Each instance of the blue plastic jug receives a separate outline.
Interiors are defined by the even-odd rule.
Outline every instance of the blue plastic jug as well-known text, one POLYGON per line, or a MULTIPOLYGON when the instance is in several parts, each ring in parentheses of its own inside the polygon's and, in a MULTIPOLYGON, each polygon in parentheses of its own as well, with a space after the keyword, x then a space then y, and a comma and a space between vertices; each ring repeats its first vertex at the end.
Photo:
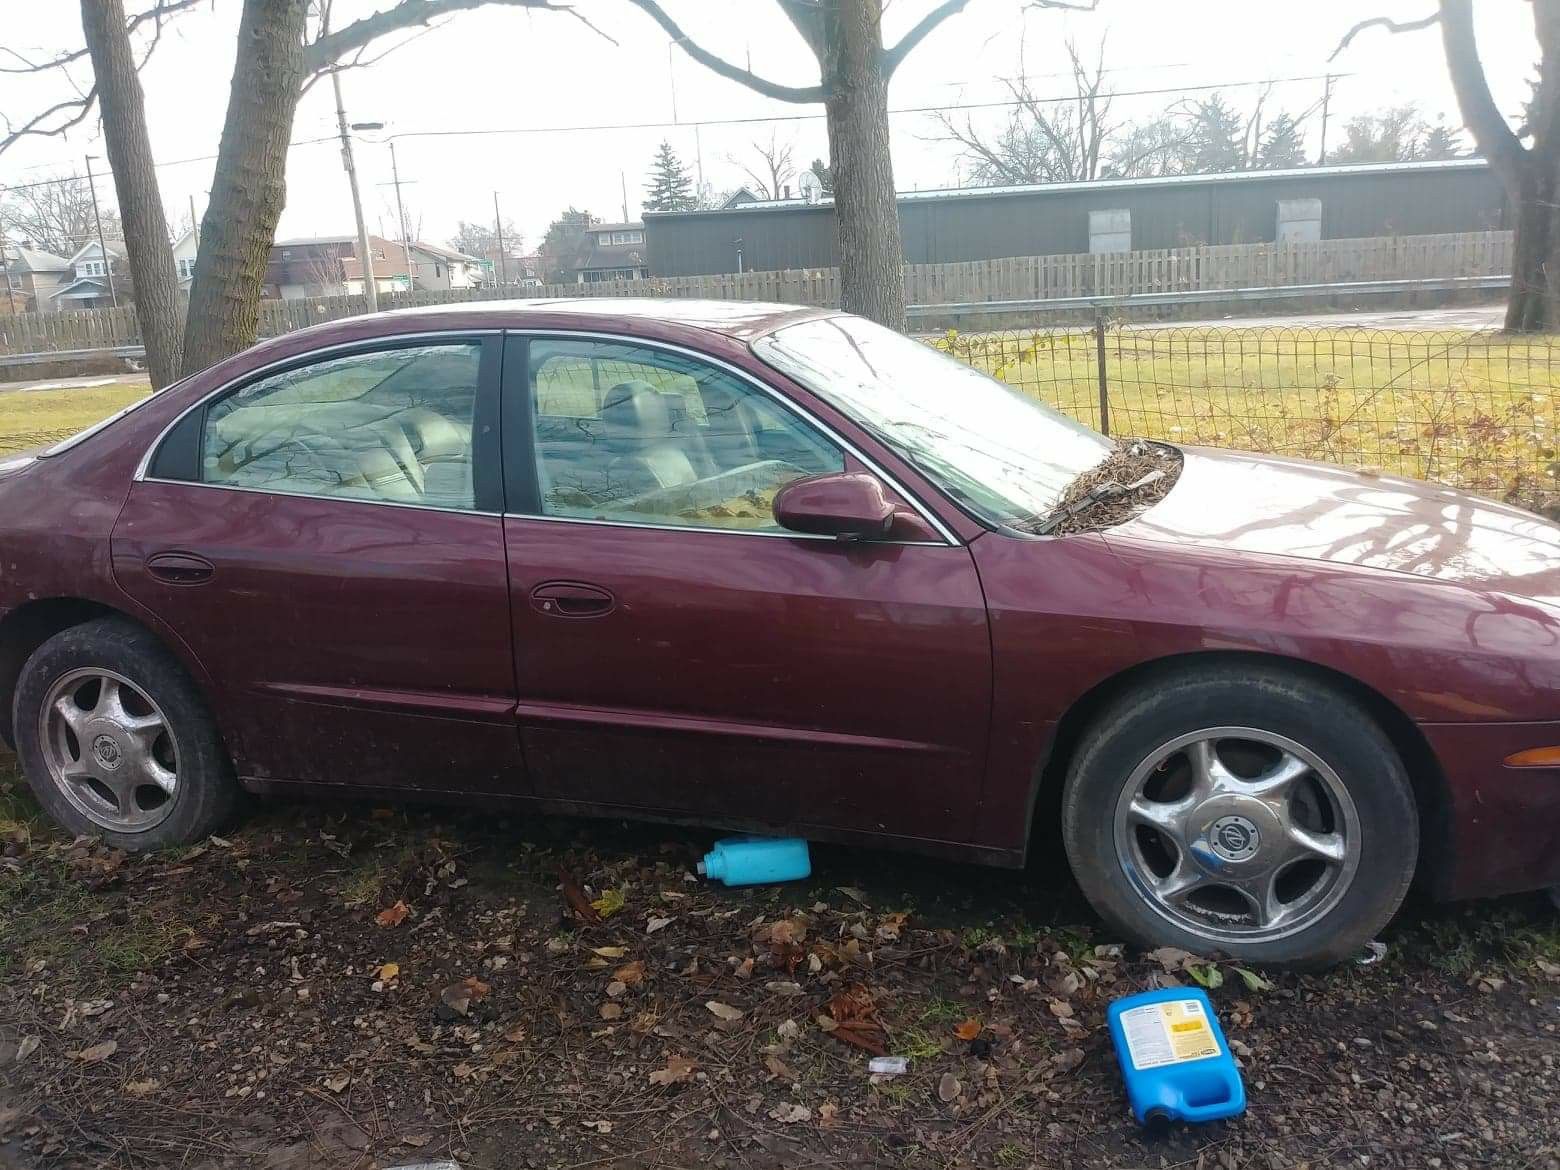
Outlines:
POLYGON ((805 839, 795 838, 735 837, 718 840, 698 865, 698 871, 709 879, 721 881, 728 886, 735 886, 789 881, 808 877, 811 871, 809 846, 805 839))
POLYGON ((1244 1084, 1206 993, 1198 989, 1170 987, 1116 1000, 1107 1010, 1108 1024, 1124 1077, 1131 1108, 1140 1125, 1157 1119, 1199 1123, 1238 1115, 1246 1109, 1244 1084))

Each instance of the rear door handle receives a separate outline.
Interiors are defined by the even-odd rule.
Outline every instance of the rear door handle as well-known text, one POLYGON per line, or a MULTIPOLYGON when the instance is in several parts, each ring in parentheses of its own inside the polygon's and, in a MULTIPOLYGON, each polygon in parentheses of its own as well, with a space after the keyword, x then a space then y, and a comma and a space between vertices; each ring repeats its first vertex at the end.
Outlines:
POLYGON ((205 582, 215 574, 214 566, 208 561, 194 554, 179 552, 164 552, 152 555, 145 562, 148 573, 155 578, 166 583, 178 585, 192 585, 205 582))
POLYGON ((530 595, 530 604, 535 611, 547 616, 567 618, 578 618, 602 616, 610 612, 615 606, 615 598, 607 590, 588 584, 572 582, 547 582, 534 588, 530 595))

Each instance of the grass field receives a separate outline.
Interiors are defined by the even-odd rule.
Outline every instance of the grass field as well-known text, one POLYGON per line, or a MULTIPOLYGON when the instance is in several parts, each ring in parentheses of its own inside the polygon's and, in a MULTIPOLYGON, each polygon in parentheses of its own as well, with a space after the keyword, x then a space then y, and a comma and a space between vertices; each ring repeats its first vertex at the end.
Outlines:
MULTIPOLYGON (((1555 394, 1560 388, 1560 346, 1553 337, 1509 338, 1487 332, 1379 332, 1354 329, 1168 328, 1112 330, 1106 335, 1105 358, 1111 433, 1295 455, 1445 482, 1539 506, 1555 497, 1555 394)), ((1096 427, 1100 422, 1097 340, 1085 329, 962 335, 948 334, 934 344, 1096 427)))
MULTIPOLYGON (((1476 332, 1382 332, 1354 329, 1165 327, 1113 329, 1106 334, 1105 356, 1111 433, 1288 454, 1440 481, 1542 508, 1559 498, 1555 397, 1560 388, 1560 346, 1553 337, 1514 339, 1476 332)), ((1097 340, 1087 328, 945 335, 932 343, 1093 426, 1100 426, 1097 340)), ((144 391, 132 383, 78 389, 0 392, 0 452, 20 450, 62 437, 137 399, 144 391)), ((573 368, 562 362, 547 369, 543 391, 553 410, 596 400, 583 362, 577 385, 568 385, 573 368)))
POLYGON ((33 390, 8 390, 0 385, 0 454, 24 450, 57 441, 146 396, 148 392, 146 383, 116 383, 80 388, 33 390))

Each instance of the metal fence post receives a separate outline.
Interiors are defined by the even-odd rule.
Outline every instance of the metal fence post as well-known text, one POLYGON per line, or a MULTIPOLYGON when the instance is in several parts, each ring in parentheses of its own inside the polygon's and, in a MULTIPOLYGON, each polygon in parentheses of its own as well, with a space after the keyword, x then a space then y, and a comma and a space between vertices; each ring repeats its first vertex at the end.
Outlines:
POLYGON ((1094 326, 1098 390, 1100 430, 1107 438, 1110 434, 1109 403, 1109 388, 1106 364, 1106 342, 1105 338, 1106 320, 1104 307, 1097 307, 1094 326))

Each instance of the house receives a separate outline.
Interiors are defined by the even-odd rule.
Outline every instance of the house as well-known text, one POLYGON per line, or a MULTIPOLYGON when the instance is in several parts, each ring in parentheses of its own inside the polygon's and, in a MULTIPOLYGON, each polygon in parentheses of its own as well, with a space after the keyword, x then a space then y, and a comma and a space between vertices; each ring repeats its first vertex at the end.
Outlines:
POLYGON ((198 248, 198 236, 194 230, 188 230, 173 243, 173 251, 177 273, 179 291, 187 294, 191 286, 198 248))
POLYGON ((646 278, 649 273, 645 244, 644 224, 640 221, 608 224, 593 224, 586 230, 584 241, 569 265, 576 283, 595 283, 603 281, 646 278))
MULTIPOLYGON (((1465 158, 1443 161, 1339 166, 899 193, 898 209, 904 258, 907 263, 970 262, 1008 257, 1166 249, 1188 246, 1475 232, 1511 227, 1504 188, 1483 159, 1465 158)), ((650 273, 662 277, 756 270, 827 268, 838 264, 838 235, 832 198, 804 199, 756 200, 708 210, 646 213, 646 252, 650 273)))
POLYGON ((474 288, 485 283, 485 263, 481 258, 420 241, 413 241, 410 246, 414 272, 414 289, 440 290, 474 288))
POLYGON ((47 311, 55 307, 52 300, 53 294, 67 281, 72 270, 69 260, 46 251, 20 244, 5 247, 4 255, 9 297, 0 301, 10 311, 47 311))
MULTIPOLYGON (((294 301, 307 297, 336 297, 361 294, 363 290, 363 270, 357 258, 357 236, 309 236, 297 239, 276 240, 265 265, 265 296, 272 300, 294 301)), ((406 260, 400 245, 379 236, 368 236, 368 246, 373 255, 374 284, 381 293, 407 289, 406 260)))
POLYGON ((130 284, 121 245, 109 245, 106 255, 98 240, 93 240, 75 253, 68 262, 71 271, 70 279, 50 294, 53 308, 64 310, 108 307, 116 302, 125 303, 130 299, 130 284))

